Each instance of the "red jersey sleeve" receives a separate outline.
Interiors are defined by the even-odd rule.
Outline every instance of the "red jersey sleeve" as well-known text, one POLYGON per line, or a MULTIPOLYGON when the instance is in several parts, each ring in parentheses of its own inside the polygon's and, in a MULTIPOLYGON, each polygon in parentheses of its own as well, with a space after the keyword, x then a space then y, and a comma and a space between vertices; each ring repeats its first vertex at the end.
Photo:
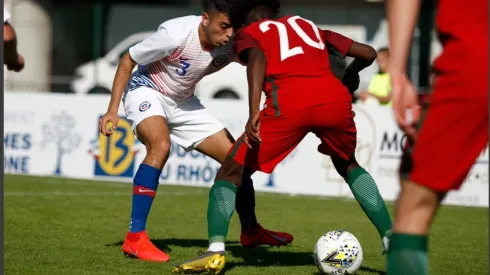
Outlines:
POLYGON ((236 34, 233 41, 233 49, 235 53, 238 58, 239 62, 243 63, 247 63, 247 56, 243 55, 246 54, 246 50, 252 48, 257 48, 261 49, 260 43, 248 33, 243 30, 239 30, 236 34))
POLYGON ((337 54, 344 58, 347 54, 354 41, 353 40, 333 31, 326 30, 322 30, 324 37, 325 40, 327 44, 329 51, 332 51, 337 54))

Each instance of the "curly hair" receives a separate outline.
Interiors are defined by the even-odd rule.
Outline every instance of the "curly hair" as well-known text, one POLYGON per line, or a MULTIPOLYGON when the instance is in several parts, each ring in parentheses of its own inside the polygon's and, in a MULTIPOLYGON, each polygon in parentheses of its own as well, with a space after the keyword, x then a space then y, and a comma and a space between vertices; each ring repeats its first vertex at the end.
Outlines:
POLYGON ((229 0, 203 0, 203 2, 204 10, 207 11, 215 10, 221 13, 223 13, 229 15, 232 8, 231 1, 229 0))
POLYGON ((231 9, 229 15, 232 26, 237 29, 244 25, 246 21, 247 17, 251 12, 264 13, 268 13, 274 17, 280 12, 281 0, 228 0, 231 4, 231 9))

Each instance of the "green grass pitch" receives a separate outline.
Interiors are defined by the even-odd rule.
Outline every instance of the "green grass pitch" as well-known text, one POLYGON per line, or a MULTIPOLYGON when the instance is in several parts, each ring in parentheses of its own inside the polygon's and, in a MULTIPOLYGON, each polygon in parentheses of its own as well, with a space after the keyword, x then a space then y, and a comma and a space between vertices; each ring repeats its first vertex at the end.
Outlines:
MULTIPOLYGON (((149 263, 125 258, 121 250, 121 245, 127 229, 131 207, 131 184, 5 175, 5 247, 5 274, 169 274, 173 265, 184 259, 194 256, 198 251, 207 247, 206 213, 208 189, 171 186, 161 186, 154 202, 147 228, 150 236, 157 246, 170 253, 171 259, 169 263, 149 263)), ((311 254, 316 241, 324 232, 335 229, 344 229, 356 235, 364 249, 363 267, 357 274, 385 274, 385 257, 381 253, 381 243, 377 232, 355 201, 342 199, 257 193, 257 214, 260 222, 267 228, 287 231, 296 236, 293 245, 280 248, 263 248, 246 250, 239 245, 239 223, 235 213, 229 232, 226 274, 252 274, 296 275, 317 273, 311 254)), ((432 275, 469 274, 488 274, 488 209, 443 206, 432 228, 430 243, 430 266, 432 275)))

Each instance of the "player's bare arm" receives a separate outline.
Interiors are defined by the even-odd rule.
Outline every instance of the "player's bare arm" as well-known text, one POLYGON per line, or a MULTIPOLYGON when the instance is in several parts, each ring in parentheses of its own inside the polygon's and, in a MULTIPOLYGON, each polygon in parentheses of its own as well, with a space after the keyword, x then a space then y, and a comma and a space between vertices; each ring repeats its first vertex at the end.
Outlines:
POLYGON ((165 23, 162 23, 154 34, 135 45, 129 49, 128 53, 125 54, 119 63, 113 83, 111 98, 107 112, 101 119, 99 123, 101 133, 105 135, 111 135, 113 130, 117 129, 117 123, 119 119, 118 114, 118 110, 121 100, 123 94, 131 77, 132 72, 136 65, 146 65, 159 60, 169 55, 175 48, 175 41, 169 33, 169 31, 165 23), (108 122, 112 122, 112 127, 108 127, 111 129, 106 129, 108 122))
POLYGON ((376 60, 377 54, 374 48, 368 45, 356 42, 353 42, 352 46, 349 49, 346 56, 355 58, 353 62, 348 66, 347 70, 358 73, 365 68, 369 66, 376 60))
POLYGON ((109 106, 107 112, 100 120, 99 125, 101 133, 107 136, 112 134, 116 128, 119 120, 118 111, 121 100, 127 84, 131 75, 132 71, 136 65, 136 62, 133 61, 129 53, 126 53, 121 60, 118 66, 115 77, 113 82, 113 86, 109 106), (107 123, 112 122, 112 126, 107 130, 107 123))
POLYGON ((249 90, 249 119, 246 126, 247 139, 245 139, 246 144, 251 148, 251 145, 248 139, 250 139, 260 144, 261 141, 259 128, 260 124, 259 117, 260 119, 260 100, 264 84, 266 65, 266 58, 262 50, 258 48, 252 48, 248 50, 248 56, 247 75, 249 90))
POLYGON ((358 89, 360 80, 359 77, 359 72, 369 66, 376 60, 377 54, 375 50, 371 46, 357 42, 353 42, 346 55, 347 56, 355 58, 347 68, 342 81, 347 88, 348 88, 349 92, 354 93, 358 89))
POLYGON ((328 30, 322 30, 325 42, 329 49, 338 54, 342 59, 347 56, 356 58, 347 69, 342 81, 351 93, 357 90, 359 85, 359 72, 373 63, 377 56, 376 51, 371 46, 356 42, 338 33, 328 30))
POLYGON ((416 90, 410 82, 407 76, 406 69, 410 46, 418 16, 421 0, 408 1, 400 0, 391 0, 387 2, 387 14, 389 25, 390 58, 388 68, 388 72, 391 78, 392 92, 392 101, 395 117, 401 129, 415 140, 417 135, 416 127, 419 117, 418 95, 416 90))
POLYGON ((12 70, 17 72, 21 71, 24 67, 24 60, 23 56, 18 53, 17 48, 17 37, 14 28, 6 21, 3 26, 4 36, 4 63, 7 67, 8 70, 12 70))
POLYGON ((411 42, 418 16, 421 1, 419 0, 406 1, 402 0, 390 0, 386 2, 387 12, 387 16, 389 24, 390 61, 389 66, 391 73, 405 73, 411 42))

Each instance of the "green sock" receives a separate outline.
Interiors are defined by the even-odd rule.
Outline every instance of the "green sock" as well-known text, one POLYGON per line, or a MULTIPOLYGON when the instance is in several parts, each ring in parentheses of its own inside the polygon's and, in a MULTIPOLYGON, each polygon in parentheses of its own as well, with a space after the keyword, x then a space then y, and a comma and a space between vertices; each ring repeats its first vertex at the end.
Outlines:
POLYGON ((427 275, 429 271, 428 268, 427 245, 427 237, 422 235, 410 235, 393 233, 390 241, 387 265, 387 275, 427 275))
POLYGON ((207 217, 208 223, 208 235, 210 243, 217 242, 223 242, 224 244, 228 232, 229 224, 235 208, 236 193, 237 189, 233 183, 226 181, 216 181, 209 192, 209 196, 207 217))
POLYGON ((368 172, 361 167, 356 167, 347 175, 347 182, 355 198, 358 202, 363 210, 374 225, 382 238, 390 232, 392 225, 391 217, 390 216, 385 203, 374 180, 368 172))

